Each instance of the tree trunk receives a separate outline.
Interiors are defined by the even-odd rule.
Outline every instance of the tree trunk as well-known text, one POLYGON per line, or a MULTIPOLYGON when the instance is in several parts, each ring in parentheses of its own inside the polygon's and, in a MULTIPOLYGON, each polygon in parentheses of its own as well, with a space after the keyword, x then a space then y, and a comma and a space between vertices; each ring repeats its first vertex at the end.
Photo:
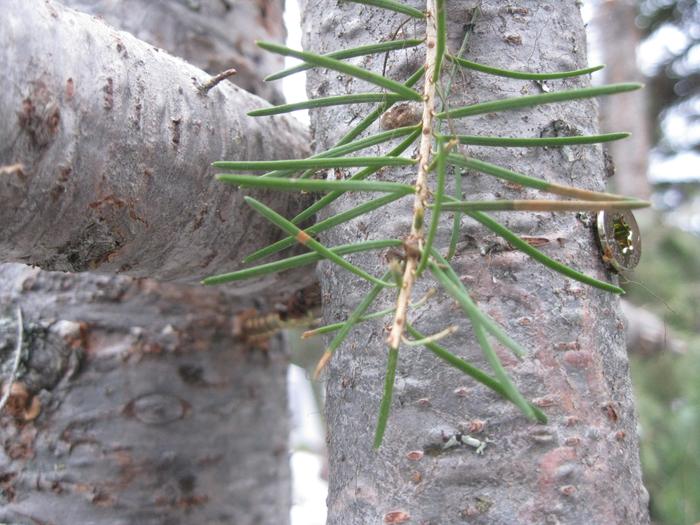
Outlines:
MULTIPOLYGON (((465 218, 454 265, 479 305, 530 351, 520 363, 500 347, 497 351, 521 391, 548 414, 548 425, 530 424, 513 405, 448 367, 426 351, 403 347, 400 352, 393 406, 383 444, 377 452, 372 446, 386 359, 386 328, 379 322, 369 322, 354 330, 331 362, 327 377, 327 413, 330 461, 329 524, 408 523, 426 524, 471 523, 502 525, 542 523, 593 524, 647 524, 647 495, 641 482, 635 419, 621 317, 616 297, 553 274, 465 218), (481 456, 468 447, 443 449, 444 438, 466 431, 489 444, 481 456)), ((447 2, 448 48, 455 53, 470 30, 468 58, 500 67, 541 72, 575 69, 586 65, 585 35, 577 1, 522 1, 515 7, 495 0, 447 2), (471 21, 478 3, 481 13, 471 21)), ((420 22, 400 25, 405 17, 372 7, 349 3, 307 2, 305 14, 306 47, 321 53, 387 39, 400 28, 398 39, 423 35, 420 22)), ((552 181, 599 190, 603 187, 603 161, 600 146, 532 149, 469 148, 470 155, 552 181)), ((597 104, 586 100, 481 116, 449 123, 455 133, 533 137, 560 132, 595 133, 597 104)), ((515 213, 498 217, 521 234, 546 238, 546 254, 600 278, 614 278, 605 271, 589 222, 572 214, 515 213)), ((483 368, 485 363, 469 327, 451 299, 441 293, 409 318, 423 334, 435 333, 456 322, 460 327, 458 335, 442 341, 449 350, 483 368)), ((368 218, 358 219, 324 236, 329 245, 370 238, 402 238, 410 231, 411 199, 404 199, 368 218)), ((541 92, 543 87, 534 82, 507 80, 470 72, 458 72, 448 104, 453 107, 473 102, 541 92)), ((353 276, 325 262, 319 267, 327 322, 345 319, 367 291, 353 276)), ((313 112, 312 124, 319 148, 330 146, 367 108, 359 106, 313 112)), ((463 173, 463 189, 469 199, 534 197, 535 191, 501 184, 474 172, 463 173)), ((367 90, 360 82, 338 73, 315 70, 309 77, 310 96, 367 90)), ((385 67, 393 79, 404 80, 425 62, 419 50, 394 52, 385 67)), ((557 90, 586 85, 589 80, 577 78, 547 82, 545 89, 557 90)), ((383 272, 384 257, 355 258, 377 274, 383 272)), ((362 59, 362 65, 380 73, 385 65, 383 55, 362 59)), ((384 171, 382 178, 410 181, 414 172, 384 171)), ((329 213, 358 204, 356 195, 340 199, 329 213)), ((394 305, 394 294, 384 294, 375 308, 394 305)), ((414 293, 415 300, 435 283, 423 282, 414 293)), ((444 250, 449 232, 439 234, 439 247, 444 250)))
MULTIPOLYGON (((286 355, 276 339, 266 355, 244 345, 231 334, 234 314, 250 306, 267 307, 263 291, 273 297, 310 279, 310 272, 255 283, 247 288, 207 289, 118 276, 47 272, 14 264, 0 265, 0 352, 3 389, 12 393, 2 413, 0 468, 0 521, 16 524, 288 524, 291 479, 287 459, 286 355), (10 378, 16 343, 16 305, 24 311, 23 348, 17 374, 10 378)), ((266 158, 304 155, 307 141, 304 130, 291 119, 263 122, 245 118, 245 112, 263 103, 225 82, 201 95, 194 84, 209 79, 207 74, 89 16, 78 14, 54 2, 12 2, 3 10, 0 59, 4 73, 0 151, 3 261, 27 260, 51 269, 116 271, 192 282, 214 271, 236 267, 247 242, 265 244, 280 234, 243 210, 237 193, 214 182, 208 163, 221 158, 266 158)), ((219 16, 214 2, 201 2, 196 14, 178 2, 127 2, 93 3, 91 11, 149 37, 151 30, 158 38, 150 41, 193 60, 196 55, 215 72, 222 53, 236 64, 261 64, 245 82, 276 101, 279 95, 260 85, 260 78, 277 68, 275 61, 257 59, 249 36, 259 31, 279 40, 283 34, 279 4, 235 3, 236 16, 219 16), (202 31, 228 23, 227 35, 202 31), (227 51, 225 39, 233 37, 237 52, 227 51)), ((296 210, 303 204, 292 194, 277 196, 281 209, 296 210)))
MULTIPOLYGON (((614 162, 615 177, 610 181, 618 193, 645 199, 651 195, 651 190, 647 176, 651 134, 650 119, 651 115, 646 100, 648 93, 644 90, 622 94, 601 104, 604 110, 601 126, 605 132, 621 129, 633 133, 629 139, 609 144, 609 150, 614 162)), ((642 81, 643 77, 637 66, 636 52, 641 40, 641 33, 635 22, 638 11, 638 3, 634 1, 613 1, 607 0, 597 3, 595 10, 594 25, 606 67, 603 71, 604 80, 609 83, 636 81, 642 81)))

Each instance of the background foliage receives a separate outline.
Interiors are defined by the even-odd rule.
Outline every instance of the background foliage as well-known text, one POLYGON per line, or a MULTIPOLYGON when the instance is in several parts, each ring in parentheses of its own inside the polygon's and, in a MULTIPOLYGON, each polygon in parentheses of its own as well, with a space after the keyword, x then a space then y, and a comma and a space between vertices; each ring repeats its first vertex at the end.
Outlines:
MULTIPOLYGON (((630 283, 625 286, 628 300, 657 314, 665 324, 667 345, 663 350, 646 355, 630 347, 633 382, 641 424, 642 461, 645 485, 649 491, 652 517, 656 524, 673 525, 690 524, 700 522, 700 441, 696 438, 700 433, 700 262, 700 212, 699 208, 700 138, 698 123, 700 116, 700 7, 695 0, 638 0, 637 24, 645 37, 640 49, 647 55, 649 49, 655 49, 656 62, 645 67, 649 115, 655 130, 653 154, 658 158, 666 159, 686 154, 684 169, 672 174, 678 181, 656 183, 654 201, 659 212, 644 229, 644 256, 631 278, 649 288, 630 283), (672 350, 674 339, 680 342, 681 352, 672 350)), ((649 61, 649 56, 641 56, 642 62, 649 61)))

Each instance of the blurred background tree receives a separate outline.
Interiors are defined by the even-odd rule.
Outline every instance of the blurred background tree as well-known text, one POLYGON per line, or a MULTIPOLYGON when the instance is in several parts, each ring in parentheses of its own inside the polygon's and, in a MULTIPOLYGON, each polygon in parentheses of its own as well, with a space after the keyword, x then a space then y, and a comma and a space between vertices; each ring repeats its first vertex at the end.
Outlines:
POLYGON ((700 522, 700 393, 700 227, 700 6, 696 0, 599 0, 588 3, 592 13, 593 47, 607 65, 608 81, 622 75, 627 79, 640 78, 647 86, 639 99, 618 100, 600 113, 610 116, 603 123, 604 128, 628 129, 636 134, 634 141, 621 141, 619 149, 611 150, 617 172, 610 182, 619 191, 644 197, 651 195, 656 209, 639 217, 643 233, 644 257, 634 273, 627 276, 625 309, 629 320, 629 345, 634 386, 640 418, 645 485, 649 491, 652 519, 659 525, 685 525, 700 522))

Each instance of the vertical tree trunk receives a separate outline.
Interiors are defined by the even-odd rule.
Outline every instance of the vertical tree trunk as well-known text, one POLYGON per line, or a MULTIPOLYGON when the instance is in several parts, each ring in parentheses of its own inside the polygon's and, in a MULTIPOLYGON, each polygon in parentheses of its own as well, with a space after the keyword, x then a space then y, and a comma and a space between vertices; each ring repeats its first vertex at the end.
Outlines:
MULTIPOLYGON (((471 523, 502 525, 542 523, 593 524, 647 524, 647 496, 641 482, 636 429, 622 323, 616 298, 548 271, 465 218, 454 265, 479 305, 530 351, 521 363, 500 347, 497 351, 520 389, 549 415, 548 425, 531 424, 510 404, 418 348, 401 347, 392 411, 382 447, 376 451, 371 448, 387 355, 385 327, 379 322, 363 324, 354 331, 334 357, 327 373, 327 410, 330 462, 329 524, 408 523, 426 524, 471 523), (489 444, 482 455, 467 447, 443 449, 445 437, 466 431, 489 444)), ((495 0, 447 1, 448 48, 455 53, 469 30, 469 59, 500 67, 540 72, 576 69, 586 65, 585 35, 577 1, 524 1, 515 6, 495 0), (471 21, 478 4, 481 13, 471 21)), ((322 52, 379 41, 399 32, 398 39, 423 35, 420 22, 401 23, 405 17, 364 5, 309 1, 305 9, 306 48, 322 52)), ((535 137, 555 133, 595 133, 597 105, 588 100, 468 118, 449 123, 451 132, 488 135, 535 137)), ((599 190, 603 187, 602 150, 596 146, 537 149, 469 148, 470 155, 552 181, 599 190)), ((515 213, 498 217, 521 234, 545 238, 545 253, 599 278, 615 278, 605 272, 589 221, 571 214, 515 213)), ((471 72, 458 72, 448 104, 453 107, 473 102, 587 85, 588 80, 578 78, 538 83, 502 79, 471 72)), ((487 367, 470 329, 452 300, 441 293, 409 318, 426 335, 458 322, 459 334, 442 341, 451 351, 483 368, 487 367)), ((325 239, 330 245, 372 238, 402 238, 410 231, 411 199, 402 199, 391 208, 333 230, 325 239)), ((327 321, 343 320, 368 290, 351 275, 323 263, 320 270, 327 321)), ((312 124, 320 148, 329 146, 367 110, 363 105, 313 113, 312 124)), ((464 192, 468 198, 532 198, 536 192, 502 184, 475 173, 462 173, 464 192)), ((316 71, 309 76, 310 96, 367 90, 360 82, 334 72, 316 71)), ((402 81, 423 64, 425 57, 412 50, 393 53, 385 67, 391 77, 402 81)), ((354 259, 379 275, 386 263, 381 256, 354 259)), ((382 178, 412 181, 416 175, 409 171, 383 171, 382 178)), ((384 56, 362 59, 362 66, 382 72, 384 56)), ((360 197, 348 196, 337 202, 333 213, 356 204, 360 197)), ((384 293, 375 305, 376 309, 394 304, 394 294, 384 293)), ((427 282, 414 291, 414 300, 435 283, 427 282)), ((438 246, 443 251, 449 233, 441 232, 438 246)))
MULTIPOLYGON (((615 166, 615 176, 611 182, 618 193, 647 199, 651 193, 647 175, 651 133, 650 119, 651 115, 646 102, 647 92, 641 90, 624 94, 604 102, 601 106, 604 110, 601 125, 604 131, 623 130, 633 132, 628 140, 611 143, 608 147, 615 166)), ((640 31, 634 22, 638 12, 638 5, 636 1, 608 1, 599 2, 596 6, 594 24, 606 69, 602 71, 606 82, 611 83, 644 80, 637 66, 636 51, 641 39, 640 31)))
MULTIPOLYGON (((0 521, 16 524, 246 524, 289 523, 290 476, 287 458, 286 354, 276 341, 266 356, 234 340, 231 321, 236 312, 253 305, 251 299, 238 299, 220 289, 165 284, 123 277, 45 272, 14 264, 0 265, 0 346, 2 362, 2 387, 12 393, 0 418, 0 521), (14 384, 9 376, 16 343, 16 305, 24 311, 23 348, 14 384)), ((239 81, 276 101, 280 94, 261 85, 260 78, 278 67, 277 62, 258 57, 251 38, 259 29, 267 38, 282 39, 281 3, 175 2, 76 2, 114 23, 123 22, 124 26, 159 45, 216 70, 233 65, 241 71, 239 81), (200 5, 192 24, 193 5, 200 5)), ((46 12, 47 19, 59 13, 59 4, 38 2, 32 8, 46 12)), ((90 48, 72 51, 90 53, 90 48)))

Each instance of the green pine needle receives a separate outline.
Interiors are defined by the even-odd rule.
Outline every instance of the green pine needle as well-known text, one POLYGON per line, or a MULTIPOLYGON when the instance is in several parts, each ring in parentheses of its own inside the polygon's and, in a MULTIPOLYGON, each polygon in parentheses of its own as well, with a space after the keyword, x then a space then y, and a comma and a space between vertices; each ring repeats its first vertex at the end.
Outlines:
MULTIPOLYGON (((402 197, 403 195, 393 193, 365 203, 321 221, 306 229, 307 234, 314 235, 346 222, 384 206, 402 197)), ((278 252, 295 244, 296 239, 292 237, 287 237, 251 254, 244 259, 243 263, 249 263, 278 252)))
POLYGON ((522 108, 558 102, 565 102, 573 100, 626 92, 640 89, 644 85, 637 83, 622 83, 596 87, 591 87, 532 95, 515 97, 474 104, 439 113, 435 116, 440 119, 453 119, 482 114, 522 108))
POLYGON ((284 191, 320 191, 333 192, 338 191, 375 192, 395 193, 401 195, 405 195, 415 193, 415 187, 406 184, 389 182, 373 181, 341 180, 299 179, 276 178, 270 177, 265 178, 253 175, 229 174, 222 174, 215 177, 220 181, 241 187, 268 188, 284 191))
MULTIPOLYGON (((353 327, 362 319, 363 315, 379 294, 383 290, 384 286, 376 282, 369 292, 353 311, 349 318, 341 325, 338 332, 330 342, 318 364, 314 373, 314 377, 318 378, 322 370, 329 361, 333 354, 346 338, 353 327)), ((382 276, 382 281, 385 281, 390 276, 391 272, 389 271, 382 276)))
MULTIPOLYGON (((264 264, 249 268, 217 275, 203 279, 201 283, 205 285, 214 285, 255 278, 270 274, 277 273, 315 263, 323 259, 321 255, 315 252, 312 252, 287 258, 282 260, 264 264)), ((388 240, 379 240, 356 243, 337 246, 329 249, 338 256, 367 251, 378 250, 389 248, 395 248, 402 245, 401 241, 393 239, 388 240)))
MULTIPOLYGON (((460 237, 460 233, 462 213, 458 211, 453 211, 453 221, 448 250, 447 259, 450 260, 454 257, 460 237)), ((463 197, 462 194, 462 178, 459 173, 455 178, 455 195, 454 200, 461 201, 463 197)))
MULTIPOLYGON (((353 144, 357 145, 364 140, 370 141, 371 137, 350 143, 372 125, 391 106, 397 101, 395 99, 387 98, 340 139, 332 149, 327 151, 339 150, 344 147, 353 144)), ((404 82, 404 86, 411 87, 424 75, 422 67, 404 82)), ((410 127, 399 128, 385 132, 387 134, 391 134, 411 128, 410 127)), ((308 170, 299 177, 307 178, 313 175, 313 171, 308 170)), ((288 170, 282 175, 276 175, 264 174, 271 176, 285 176, 293 172, 288 170)), ((329 156, 327 153, 314 156, 329 156)), ((399 136, 397 133, 390 138, 394 138, 399 136)), ((373 136, 378 137, 383 134, 381 133, 373 136)))
POLYGON ((649 201, 635 200, 591 201, 575 200, 569 201, 528 199, 530 200, 485 200, 450 202, 442 204, 442 208, 447 211, 459 210, 464 212, 477 211, 549 211, 553 212, 572 211, 589 211, 635 209, 644 208, 650 205, 649 201))
POLYGON ((421 19, 425 18, 425 14, 423 12, 412 7, 392 0, 350 0, 351 2, 356 3, 369 5, 393 11, 417 18, 421 19))
MULTIPOLYGON (((334 332, 339 330, 346 325, 347 321, 335 323, 326 325, 307 331, 302 334, 302 339, 305 339, 316 336, 334 332)), ((364 315, 359 318, 357 322, 359 323, 383 317, 394 312, 395 308, 391 307, 364 315)))
MULTIPOLYGON (((309 159, 326 158, 336 158, 376 145, 398 138, 408 135, 416 130, 417 126, 409 126, 383 132, 339 146, 336 146, 327 150, 309 157, 309 159)), ((276 170, 260 175, 263 177, 285 177, 298 172, 300 170, 294 170, 289 169, 285 170, 276 170)), ((304 173, 300 178, 307 178, 304 173)), ((313 170, 309 170, 309 174, 313 174, 313 170)))
MULTIPOLYGON (((431 261, 431 272, 444 288, 460 305, 471 321, 474 333, 482 349, 484 355, 495 374, 499 382, 507 394, 508 399, 512 400, 529 419, 538 420, 532 408, 513 384, 504 369, 498 357, 487 338, 484 329, 488 328, 491 333, 503 342, 484 321, 485 320, 492 325, 496 325, 476 307, 459 280, 443 272, 435 263, 431 261)), ((498 326, 498 331, 502 331, 498 326)))
MULTIPOLYGON (((513 401, 509 396, 509 394, 496 379, 450 352, 438 344, 433 342, 428 342, 424 346, 439 358, 443 360, 452 366, 500 395, 504 398, 513 401)), ((530 405, 539 423, 547 423, 547 417, 537 406, 530 405)), ((413 337, 417 339, 425 339, 424 335, 413 327, 409 322, 406 326, 407 332, 413 337)))
POLYGON ((600 65, 576 70, 560 72, 540 73, 536 73, 508 70, 485 65, 447 54, 449 60, 462 67, 473 70, 493 75, 517 79, 530 80, 540 80, 559 79, 585 75, 604 69, 605 65, 600 65))
POLYGON ((383 393, 380 405, 374 440, 373 444, 375 449, 379 448, 382 442, 390 412, 398 358, 398 348, 390 348, 388 354, 383 393))
POLYGON ((629 200, 628 197, 613 194, 582 189, 548 182, 544 180, 522 174, 487 162, 457 154, 449 154, 447 158, 447 162, 456 166, 481 172, 517 184, 554 194, 586 200, 606 201, 625 200, 629 200))
MULTIPOLYGON (((330 193, 320 199, 308 208, 300 213, 292 219, 292 223, 297 224, 309 218, 341 196, 345 192, 341 190, 330 193)), ((394 157, 400 155, 414 143, 416 139, 420 134, 419 129, 410 134, 407 138, 388 153, 386 157, 394 157)), ((369 167, 359 171, 350 177, 347 182, 361 181, 368 177, 377 171, 377 168, 369 167)))
POLYGON ((369 274, 360 268, 350 263, 317 241, 312 238, 305 232, 265 205, 249 196, 244 197, 245 202, 271 222, 290 235, 294 236, 298 242, 319 254, 319 255, 358 276, 372 283, 387 287, 395 287, 394 283, 389 283, 379 279, 369 274))
POLYGON ((461 145, 473 145, 499 147, 557 147, 569 145, 577 145, 602 143, 624 139, 629 137, 631 133, 621 132, 594 135, 580 135, 556 137, 547 137, 527 138, 505 137, 458 135, 454 137, 461 145))
POLYGON ((437 81, 439 81, 441 75, 443 58, 444 58, 445 54, 447 34, 446 25, 445 0, 435 0, 436 10, 436 55, 433 73, 433 78, 437 81))
POLYGON ((390 104, 407 99, 402 96, 382 93, 359 93, 355 94, 331 96, 313 99, 295 103, 285 104, 254 110, 249 112, 247 116, 256 117, 277 115, 300 110, 311 109, 324 107, 364 103, 374 103, 378 102, 390 104))
MULTIPOLYGON (((371 126, 376 120, 380 118, 385 111, 389 109, 394 102, 388 99, 379 105, 341 138, 335 146, 339 146, 347 143, 353 140, 371 126)), ((418 82, 424 75, 424 69, 421 67, 414 72, 403 84, 405 86, 410 88, 418 82)))
POLYGON ((258 41, 257 45, 262 48, 269 51, 286 56, 291 56, 313 65, 322 67, 343 73, 348 75, 368 82, 393 92, 408 100, 422 101, 421 95, 417 92, 396 81, 389 79, 383 76, 347 63, 325 56, 303 51, 297 51, 277 43, 262 41, 258 41))
POLYGON ((217 161, 211 164, 214 168, 232 170, 252 171, 272 169, 319 169, 373 166, 373 167, 396 166, 408 166, 416 164, 416 160, 399 157, 381 157, 350 157, 328 158, 322 157, 302 159, 294 159, 263 161, 217 161))
MULTIPOLYGON (((321 56, 339 60, 374 54, 383 53, 396 50, 408 49, 420 45, 425 40, 421 39, 406 39, 404 40, 392 40, 376 44, 371 44, 342 50, 322 55, 321 56)), ((280 79, 296 73, 304 71, 314 67, 313 64, 303 63, 268 76, 263 80, 268 81, 272 81, 280 79)))
MULTIPOLYGON (((302 335, 302 339, 306 339, 312 337, 328 333, 331 333, 340 329, 346 324, 347 320, 342 322, 334 323, 322 326, 306 331, 302 335)), ((383 317, 396 311, 396 307, 390 307, 385 309, 373 312, 369 314, 363 315, 356 322, 363 322, 383 317)), ((435 289, 432 289, 418 301, 410 305, 410 309, 415 309, 426 303, 435 293, 435 289)))
POLYGON ((490 366, 499 382, 506 392, 507 396, 521 411, 525 416, 534 421, 538 420, 531 406, 511 381, 500 360, 487 338, 484 328, 480 323, 472 321, 472 324, 475 336, 482 349, 483 354, 490 366))
POLYGON ((496 339, 511 350, 516 357, 521 358, 526 354, 525 350, 519 344, 509 337, 503 329, 494 321, 480 310, 471 298, 447 261, 435 250, 433 250, 432 256, 437 262, 431 260, 429 263, 429 268, 436 279, 461 306, 473 323, 478 322, 482 324, 496 339))

